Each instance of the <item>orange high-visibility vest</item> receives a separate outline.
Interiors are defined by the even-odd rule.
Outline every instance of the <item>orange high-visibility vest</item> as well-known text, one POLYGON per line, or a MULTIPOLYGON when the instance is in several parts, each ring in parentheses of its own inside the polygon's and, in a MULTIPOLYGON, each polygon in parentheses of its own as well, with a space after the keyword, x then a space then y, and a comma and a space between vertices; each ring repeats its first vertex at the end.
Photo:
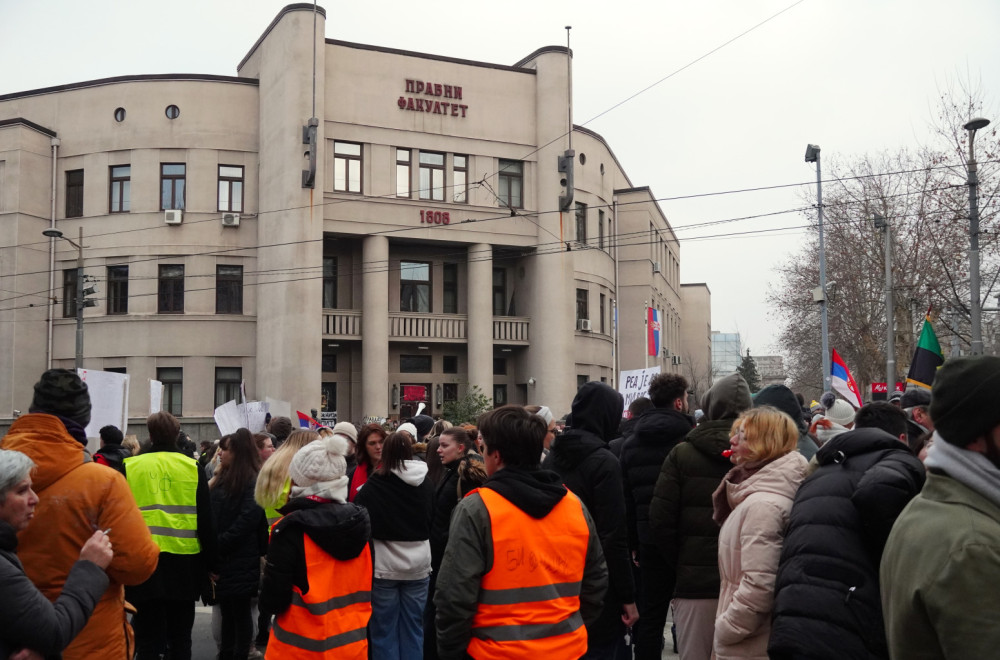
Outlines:
POLYGON ((493 550, 493 567, 481 578, 480 595, 467 652, 478 660, 498 660, 538 657, 548 660, 579 659, 587 650, 587 634, 579 611, 581 583, 584 573, 590 533, 580 500, 569 491, 544 519, 533 519, 495 491, 481 488, 476 491, 482 499, 490 516, 493 550))
POLYGON ((269 660, 282 659, 311 659, 366 660, 368 655, 366 630, 371 614, 372 560, 368 544, 357 558, 345 561, 334 559, 304 533, 303 537, 309 592, 303 595, 298 586, 294 587, 290 606, 277 617, 272 628, 265 658, 269 660))

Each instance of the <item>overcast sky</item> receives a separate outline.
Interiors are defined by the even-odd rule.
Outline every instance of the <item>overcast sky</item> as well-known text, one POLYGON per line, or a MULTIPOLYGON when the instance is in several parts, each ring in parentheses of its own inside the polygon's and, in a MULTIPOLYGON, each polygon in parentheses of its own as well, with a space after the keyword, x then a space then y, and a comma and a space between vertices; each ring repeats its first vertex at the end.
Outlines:
MULTIPOLYGON (((377 2, 327 3, 326 37, 510 65, 541 46, 566 43, 565 25, 573 25, 575 121, 605 136, 635 186, 650 186, 681 240, 681 281, 708 283, 713 295, 713 329, 740 332, 755 355, 781 351, 772 341, 777 332, 763 298, 776 277, 774 270, 806 236, 802 228, 767 234, 717 235, 779 227, 802 227, 804 215, 789 213, 706 228, 684 228, 699 223, 796 209, 803 205, 801 187, 679 200, 670 198, 795 183, 815 183, 815 166, 803 162, 806 143, 820 144, 825 164, 864 154, 927 144, 935 99, 944 88, 967 79, 980 86, 995 106, 1000 94, 1000 0, 709 0, 698 2, 630 1, 624 2, 509 0, 494 4, 381 0, 377 2), (661 83, 592 121, 595 116, 670 75, 661 83), (715 49, 785 9, 783 13, 697 62, 715 49)), ((118 75, 160 73, 236 74, 236 65, 285 3, 281 0, 173 0, 168 3, 102 0, 0 0, 0 94, 118 75)))

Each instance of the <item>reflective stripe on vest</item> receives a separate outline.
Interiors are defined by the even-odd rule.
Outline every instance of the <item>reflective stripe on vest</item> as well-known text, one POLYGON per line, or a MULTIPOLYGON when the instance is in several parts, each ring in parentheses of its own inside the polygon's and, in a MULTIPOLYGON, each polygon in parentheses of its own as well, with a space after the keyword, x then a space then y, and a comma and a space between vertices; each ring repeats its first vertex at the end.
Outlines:
POLYGON ((482 499, 490 516, 493 552, 493 566, 481 579, 479 602, 473 620, 472 637, 466 651, 474 658, 482 660, 543 656, 548 660, 577 659, 587 651, 587 635, 579 610, 579 598, 590 534, 580 500, 569 491, 544 519, 533 519, 495 491, 482 488, 476 491, 482 499))
POLYGON ((163 451, 125 458, 126 478, 154 541, 162 552, 184 555, 200 553, 200 545, 197 535, 197 506, 198 466, 197 461, 177 452, 163 451))
POLYGON ((304 556, 309 589, 308 594, 302 594, 297 586, 293 588, 291 605, 274 620, 265 658, 269 660, 280 659, 317 658, 355 660, 366 660, 368 656, 367 627, 371 614, 372 563, 369 546, 366 545, 358 557, 344 561, 333 558, 307 536, 303 535, 304 556))

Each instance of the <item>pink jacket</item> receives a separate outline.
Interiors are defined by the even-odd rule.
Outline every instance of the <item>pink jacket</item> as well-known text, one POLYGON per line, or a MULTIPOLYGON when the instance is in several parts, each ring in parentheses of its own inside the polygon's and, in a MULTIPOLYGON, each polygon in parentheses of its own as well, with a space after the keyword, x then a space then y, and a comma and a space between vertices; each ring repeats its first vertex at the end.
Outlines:
POLYGON ((714 653, 717 660, 742 659, 766 660, 776 575, 783 540, 795 493, 808 474, 808 462, 799 452, 793 451, 766 465, 742 483, 734 484, 726 478, 723 482, 732 511, 722 525, 719 540, 719 563, 721 587, 715 625, 714 653))

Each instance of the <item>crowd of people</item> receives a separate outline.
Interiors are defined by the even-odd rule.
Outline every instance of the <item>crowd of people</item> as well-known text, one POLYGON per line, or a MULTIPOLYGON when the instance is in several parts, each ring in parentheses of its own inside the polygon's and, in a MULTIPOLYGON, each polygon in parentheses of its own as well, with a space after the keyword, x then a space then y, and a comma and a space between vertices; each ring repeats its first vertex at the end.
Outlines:
POLYGON ((211 605, 217 658, 369 658, 389 660, 484 658, 660 658, 667 643, 684 659, 992 658, 1000 639, 992 620, 1000 602, 992 578, 1000 576, 1000 357, 952 358, 940 368, 931 391, 916 389, 858 408, 828 392, 811 406, 782 384, 753 393, 739 373, 722 377, 694 404, 683 376, 661 373, 625 412, 621 395, 603 382, 582 385, 562 420, 547 406, 503 406, 460 424, 423 415, 386 425, 340 422, 331 428, 295 429, 287 417, 274 417, 260 434, 243 428, 196 447, 170 412, 149 415, 147 442, 135 449, 117 427, 101 428, 101 448, 92 456, 86 451, 91 404, 86 384, 71 370, 49 369, 36 384, 30 413, 15 420, 0 445, 0 658, 190 659, 197 602, 211 605))

